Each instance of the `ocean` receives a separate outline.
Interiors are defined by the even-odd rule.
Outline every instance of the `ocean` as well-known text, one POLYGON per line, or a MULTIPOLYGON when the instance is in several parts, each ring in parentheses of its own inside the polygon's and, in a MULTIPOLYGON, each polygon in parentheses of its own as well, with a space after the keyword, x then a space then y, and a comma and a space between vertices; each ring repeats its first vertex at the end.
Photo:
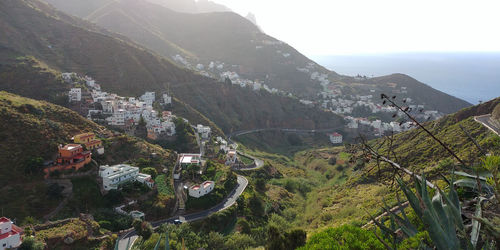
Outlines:
POLYGON ((492 99, 500 96, 500 52, 490 53, 414 53, 380 54, 328 56, 314 56, 310 58, 327 68, 341 74, 354 76, 359 74, 369 76, 380 76, 395 73, 401 73, 406 74, 434 88, 474 104, 492 99))

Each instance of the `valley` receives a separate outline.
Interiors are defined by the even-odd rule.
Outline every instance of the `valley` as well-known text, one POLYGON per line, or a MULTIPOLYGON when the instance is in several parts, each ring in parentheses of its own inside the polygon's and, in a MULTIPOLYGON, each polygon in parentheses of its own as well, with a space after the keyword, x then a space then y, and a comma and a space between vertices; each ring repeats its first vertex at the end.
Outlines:
POLYGON ((286 43, 264 33, 255 23, 255 17, 244 18, 222 5, 210 1, 172 0, 3 0, 0 4, 0 66, 0 180, 2 193, 0 227, 0 249, 15 247, 22 249, 271 249, 495 249, 499 242, 500 98, 473 105, 399 73, 375 77, 341 75, 314 62, 286 43))

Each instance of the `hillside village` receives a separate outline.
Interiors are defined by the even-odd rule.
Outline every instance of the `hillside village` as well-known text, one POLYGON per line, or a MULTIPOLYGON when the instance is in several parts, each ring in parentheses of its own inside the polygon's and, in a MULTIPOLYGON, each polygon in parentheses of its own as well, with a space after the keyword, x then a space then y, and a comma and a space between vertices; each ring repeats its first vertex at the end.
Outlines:
MULTIPOLYGON (((360 129, 371 136, 380 137, 387 133, 396 132, 404 132, 414 127, 412 122, 395 122, 392 115, 396 113, 398 117, 403 118, 404 114, 393 107, 384 106, 380 104, 378 96, 388 89, 377 87, 370 88, 365 90, 365 95, 357 94, 346 94, 342 90, 348 90, 347 93, 351 93, 351 90, 334 77, 326 73, 320 73, 320 69, 313 63, 311 62, 303 67, 297 67, 296 70, 301 73, 308 75, 311 82, 308 84, 317 84, 321 86, 323 90, 318 93, 315 99, 299 99, 302 104, 319 108, 343 116, 348 124, 347 129, 351 131, 360 129)), ((212 61, 207 65, 200 63, 195 64, 190 62, 185 58, 178 54, 172 57, 175 62, 208 77, 218 78, 223 82, 229 82, 234 85, 244 88, 249 88, 255 91, 263 90, 275 94, 297 98, 296 96, 289 92, 269 87, 265 82, 258 79, 251 80, 241 77, 237 72, 241 72, 239 65, 227 65, 226 63, 218 61, 212 61)), ((389 89, 391 94, 398 95, 398 97, 404 99, 415 118, 422 121, 437 120, 445 114, 436 110, 425 110, 425 104, 417 104, 411 98, 406 96, 409 94, 407 87, 398 87, 396 85, 389 89)), ((353 79, 362 82, 367 79, 367 77, 358 76, 353 79)), ((282 44, 266 44, 268 46, 279 46, 282 44)), ((286 58, 291 55, 283 52, 283 57, 286 58)), ((260 50, 264 45, 260 45, 255 49, 260 50)), ((281 55, 281 50, 277 49, 276 52, 281 55)))
MULTIPOLYGON (((289 45, 263 32, 269 28, 257 26, 254 15, 249 13, 247 18, 211 0, 1 0, 0 5, 0 29, 5 33, 0 40, 0 250, 91 249, 145 250, 170 249, 228 250, 429 249, 499 249, 500 242, 500 98, 475 105, 443 92, 402 73, 380 76, 346 76, 321 66, 289 45)), ((316 32, 325 29, 303 24, 329 13, 327 7, 306 3, 296 11, 286 3, 284 12, 273 20, 289 24, 294 35, 313 37, 311 33, 297 34, 303 28, 316 32), (286 13, 297 17, 299 25, 284 18, 286 13), (311 17, 301 18, 309 4, 311 17)), ((362 39, 348 43, 353 36, 335 25, 341 25, 363 37, 363 29, 353 29, 347 21, 335 23, 330 33, 343 43, 326 45, 338 50, 346 43, 354 48, 366 42, 362 39)), ((378 6, 374 7, 405 12, 408 6, 378 6)), ((336 7, 349 14, 344 4, 336 7)), ((378 50, 376 42, 368 46, 378 50)), ((314 50, 325 50, 314 44, 314 50)))

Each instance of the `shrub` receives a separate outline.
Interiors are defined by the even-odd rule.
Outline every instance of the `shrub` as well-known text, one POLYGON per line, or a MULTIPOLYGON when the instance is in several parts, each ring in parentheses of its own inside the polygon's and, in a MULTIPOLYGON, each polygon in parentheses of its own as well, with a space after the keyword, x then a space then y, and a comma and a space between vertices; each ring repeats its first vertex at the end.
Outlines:
POLYGON ((310 249, 324 250, 333 249, 381 249, 379 250, 385 249, 381 242, 379 242, 375 235, 371 232, 351 225, 345 225, 340 227, 334 228, 330 228, 322 232, 314 234, 307 242, 307 244, 299 249, 303 250, 310 249))

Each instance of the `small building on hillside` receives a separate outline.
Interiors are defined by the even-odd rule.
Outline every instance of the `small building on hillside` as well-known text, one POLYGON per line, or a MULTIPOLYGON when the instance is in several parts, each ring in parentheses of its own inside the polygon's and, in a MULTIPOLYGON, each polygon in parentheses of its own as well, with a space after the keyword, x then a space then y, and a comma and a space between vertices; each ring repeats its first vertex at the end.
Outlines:
POLYGON ((168 105, 172 103, 172 97, 168 94, 163 94, 163 103, 164 105, 168 105))
POLYGON ((142 183, 151 188, 155 187, 154 186, 154 182, 150 175, 139 173, 139 168, 135 167, 125 164, 117 164, 119 165, 110 166, 106 165, 104 166, 100 166, 99 172, 99 176, 102 178, 104 190, 108 191, 114 189, 118 189, 119 186, 128 182, 135 181, 142 183))
POLYGON ((343 140, 343 136, 340 134, 336 132, 333 132, 335 133, 328 134, 330 141, 333 144, 341 144, 343 140))
POLYGON ((226 159, 226 165, 232 165, 236 163, 238 159, 237 155, 237 151, 233 149, 231 149, 227 152, 226 159))
POLYGON ((196 132, 199 133, 202 139, 209 139, 210 137, 211 132, 211 128, 208 126, 204 126, 200 124, 198 124, 196 128, 196 132))
POLYGON ((62 73, 61 76, 61 77, 65 82, 70 83, 72 79, 73 76, 76 76, 76 74, 71 72, 64 72, 66 73, 62 73))
POLYGON ((91 132, 87 133, 86 133, 75 135, 73 139, 74 143, 84 144, 85 146, 88 150, 92 150, 97 149, 102 147, 102 141, 96 138, 95 134, 91 132))
POLYGON ((69 102, 79 102, 81 101, 82 93, 81 88, 71 88, 71 89, 68 94, 69 102))
POLYGON ((201 165, 201 154, 197 154, 183 153, 185 154, 180 154, 178 160, 178 164, 183 168, 185 168, 189 166, 190 165, 201 165))
POLYGON ((198 198, 203 196, 209 193, 214 189, 215 183, 212 181, 206 181, 201 184, 198 185, 198 184, 191 186, 188 191, 190 196, 193 197, 198 198))
POLYGON ((23 234, 23 230, 15 225, 14 224, 11 220, 5 217, 1 217, 0 220, 0 250, 9 249, 13 249, 18 247, 22 244, 22 240, 21 235, 23 234))
POLYGON ((46 174, 46 179, 52 171, 59 171, 72 169, 76 171, 83 167, 87 164, 91 162, 91 151, 84 151, 83 147, 79 144, 68 144, 63 147, 61 144, 58 149, 58 156, 56 160, 56 165, 47 167, 43 170, 46 174))

